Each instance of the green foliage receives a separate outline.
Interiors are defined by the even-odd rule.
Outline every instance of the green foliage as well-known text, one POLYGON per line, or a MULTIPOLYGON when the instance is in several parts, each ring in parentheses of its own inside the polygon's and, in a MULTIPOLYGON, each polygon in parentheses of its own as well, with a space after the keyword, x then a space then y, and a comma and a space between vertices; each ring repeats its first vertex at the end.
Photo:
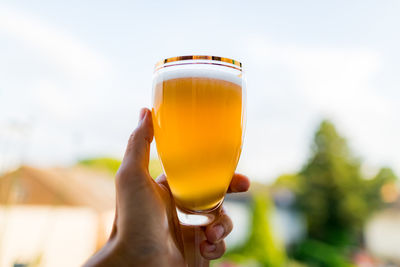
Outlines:
POLYGON ((338 134, 333 125, 327 121, 323 121, 315 136, 312 148, 312 155, 310 159, 299 174, 302 191, 298 196, 300 206, 306 216, 308 224, 308 234, 309 238, 319 240, 335 246, 345 246, 350 243, 355 242, 361 231, 361 228, 365 220, 371 211, 365 195, 365 180, 361 177, 359 161, 351 153, 345 140, 338 134))
POLYGON ((384 168, 372 179, 368 180, 363 177, 360 170, 360 161, 351 152, 345 139, 338 134, 333 124, 328 121, 323 121, 315 135, 312 150, 311 157, 299 173, 294 175, 285 175, 278 178, 275 186, 283 186, 292 190, 297 196, 297 205, 306 217, 307 223, 307 234, 306 239, 295 247, 293 255, 299 260, 305 262, 310 266, 351 266, 348 259, 352 248, 360 245, 363 225, 369 216, 384 205, 381 198, 381 187, 397 178, 389 168, 384 168))
POLYGON ((163 171, 161 163, 159 159, 158 158, 156 159, 150 159, 149 166, 149 172, 152 178, 153 177, 155 179, 163 173, 163 171))
POLYGON ((279 176, 276 181, 274 185, 274 186, 279 188, 280 187, 286 188, 290 190, 295 193, 300 193, 302 190, 301 186, 302 186, 300 182, 301 182, 298 174, 284 174, 280 176, 279 176))
POLYGON ((309 266, 339 267, 350 267, 354 266, 349 262, 348 257, 335 247, 319 241, 308 239, 301 243, 296 249, 295 253, 298 259, 304 261, 309 266))
POLYGON ((393 170, 387 167, 382 167, 384 168, 381 168, 377 175, 376 175, 374 179, 378 185, 382 185, 385 183, 389 182, 393 182, 397 180, 397 177, 393 171, 393 170))
POLYGON ((248 239, 245 244, 230 251, 226 254, 225 259, 229 259, 238 262, 245 263, 247 265, 251 262, 256 266, 275 267, 284 266, 286 259, 285 251, 283 245, 274 237, 270 221, 270 216, 273 211, 273 205, 270 199, 264 196, 256 195, 253 199, 252 208, 251 206, 252 217, 251 230, 248 239))
MULTIPOLYGON (((81 165, 94 169, 108 172, 113 176, 115 175, 118 170, 120 165, 121 165, 121 161, 117 159, 104 157, 100 157, 102 158, 92 158, 79 161, 78 164, 81 165)), ((149 166, 149 173, 154 179, 163 173, 163 172, 160 161, 157 159, 150 159, 149 166)))
POLYGON ((381 189, 384 185, 389 184, 394 184, 397 179, 397 178, 393 171, 389 168, 385 167, 386 168, 382 168, 374 178, 366 181, 366 195, 369 206, 371 209, 376 210, 380 208, 385 204, 382 202, 381 189))
POLYGON ((106 171, 113 175, 115 175, 121 163, 121 161, 113 158, 103 157, 99 157, 101 158, 95 158, 85 159, 78 162, 78 164, 91 168, 102 171, 106 171))

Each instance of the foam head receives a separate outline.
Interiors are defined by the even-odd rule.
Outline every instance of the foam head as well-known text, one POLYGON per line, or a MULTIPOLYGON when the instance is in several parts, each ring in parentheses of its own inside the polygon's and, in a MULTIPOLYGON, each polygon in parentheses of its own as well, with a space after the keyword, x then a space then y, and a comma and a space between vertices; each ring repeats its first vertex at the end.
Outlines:
POLYGON ((216 65, 211 65, 199 64, 189 64, 191 65, 174 66, 163 68, 155 72, 153 81, 157 83, 173 79, 186 78, 197 77, 222 80, 237 84, 237 85, 242 86, 242 79, 240 70, 229 68, 231 67, 216 65))

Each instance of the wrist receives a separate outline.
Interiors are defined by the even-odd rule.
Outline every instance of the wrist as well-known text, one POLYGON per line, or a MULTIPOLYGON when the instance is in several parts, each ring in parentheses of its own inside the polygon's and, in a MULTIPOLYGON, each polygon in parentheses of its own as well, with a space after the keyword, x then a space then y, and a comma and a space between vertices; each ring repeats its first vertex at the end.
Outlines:
POLYGON ((165 250, 154 245, 154 243, 145 241, 137 243, 135 242, 130 242, 126 240, 118 240, 115 244, 113 251, 113 254, 116 259, 119 262, 126 264, 128 263, 133 266, 150 266, 148 267, 157 266, 167 266, 167 262, 165 260, 167 254, 165 250))
POLYGON ((89 260, 83 267, 98 267, 121 266, 132 266, 165 267, 173 265, 176 266, 181 266, 176 264, 177 259, 173 258, 170 258, 171 254, 165 247, 159 247, 154 245, 155 243, 148 240, 140 242, 133 242, 121 239, 116 236, 111 239, 93 256, 89 260))
POLYGON ((116 262, 116 257, 115 259, 116 251, 116 247, 115 240, 109 240, 104 246, 91 257, 90 258, 83 266, 84 267, 100 267, 113 266, 116 262))
POLYGON ((125 242, 117 240, 109 240, 95 255, 91 257, 84 267, 98 267, 121 266, 162 266, 159 261, 162 257, 158 254, 151 248, 142 247, 136 248, 133 246, 129 246, 125 242))

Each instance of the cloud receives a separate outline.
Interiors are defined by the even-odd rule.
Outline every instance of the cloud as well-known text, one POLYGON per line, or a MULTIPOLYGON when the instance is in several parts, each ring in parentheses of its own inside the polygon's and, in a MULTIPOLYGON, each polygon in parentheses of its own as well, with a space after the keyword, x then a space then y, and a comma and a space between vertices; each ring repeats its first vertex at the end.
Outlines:
POLYGON ((88 79, 94 79, 109 71, 109 63, 100 54, 96 53, 93 49, 62 30, 53 26, 37 17, 3 6, 0 7, 0 31, 5 32, 29 46, 40 50, 42 55, 46 56, 71 76, 88 79))
MULTIPOLYGON (((275 101, 270 101, 273 106, 270 117, 266 116, 258 118, 257 127, 253 125, 248 128, 260 132, 271 132, 271 127, 279 127, 274 133, 258 137, 259 144, 255 145, 250 142, 246 145, 253 146, 252 151, 247 154, 257 155, 271 161, 283 171, 287 170, 299 165, 303 159, 298 155, 304 155, 306 147, 299 143, 310 143, 309 136, 319 120, 323 118, 332 119, 337 126, 340 132, 350 140, 350 145, 355 149, 357 154, 364 156, 368 162, 374 165, 385 164, 397 165, 400 160, 398 152, 394 151, 393 147, 400 147, 400 143, 397 137, 400 132, 400 128, 395 115, 399 113, 399 101, 387 97, 377 85, 379 81, 379 73, 383 72, 385 66, 380 53, 371 49, 357 47, 313 46, 307 45, 281 44, 269 41, 264 38, 251 38, 248 45, 249 63, 254 65, 253 70, 258 68, 258 78, 252 73, 252 79, 259 79, 252 84, 259 87, 248 89, 260 92, 267 91, 274 91, 266 95, 275 101), (288 112, 289 116, 279 113, 280 105, 288 112), (266 137, 276 141, 267 141, 266 137), (290 138, 297 138, 294 142, 290 138), (258 151, 270 151, 262 153, 258 151)), ((268 108, 267 98, 253 99, 252 106, 258 106, 258 114, 264 113, 268 108)), ((267 168, 263 171, 266 176, 276 176, 280 172, 275 168, 267 168)), ((253 164, 251 168, 256 169, 261 164, 253 164)), ((250 133, 253 137, 258 135, 250 133)))
POLYGON ((382 65, 381 58, 377 52, 366 49, 354 48, 326 47, 313 47, 289 45, 282 45, 265 41, 261 39, 252 42, 251 50, 270 64, 275 64, 286 65, 288 69, 288 74, 293 76, 296 81, 296 86, 314 107, 322 112, 331 113, 340 113, 347 114, 349 110, 354 111, 353 107, 365 110, 377 109, 381 112, 389 112, 387 102, 375 89, 371 87, 371 81, 380 69, 382 65))
MULTIPOLYGON (((3 112, 0 117, 0 130, 4 124, 6 128, 11 122, 26 123, 29 127, 29 137, 20 138, 15 143, 30 142, 24 152, 24 159, 30 162, 46 164, 52 164, 69 161, 76 155, 78 148, 70 149, 74 144, 77 135, 102 136, 101 130, 106 129, 103 117, 98 113, 106 111, 104 106, 112 100, 112 93, 109 88, 113 77, 113 70, 111 64, 102 54, 82 40, 78 39, 50 22, 34 15, 22 12, 0 4, 0 36, 6 49, 2 51, 4 60, 0 62, 0 75, 2 95, 0 102, 3 112)), ((12 157, 10 153, 2 151, 0 146, 0 156, 12 157)), ((0 142, 9 142, 9 136, 0 136, 0 142)), ((102 142, 98 142, 96 147, 101 147, 102 142)))

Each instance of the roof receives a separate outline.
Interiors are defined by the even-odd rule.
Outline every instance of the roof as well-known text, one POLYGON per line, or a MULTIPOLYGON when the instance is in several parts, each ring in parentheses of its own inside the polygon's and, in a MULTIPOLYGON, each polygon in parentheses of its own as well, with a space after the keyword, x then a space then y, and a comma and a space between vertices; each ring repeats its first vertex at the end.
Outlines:
POLYGON ((13 204, 26 205, 52 205, 75 206, 85 206, 90 207, 98 211, 112 210, 115 206, 115 192, 114 181, 111 176, 107 173, 92 170, 84 167, 78 166, 67 168, 60 167, 41 169, 28 166, 23 166, 16 170, 0 177, 0 205, 9 205, 13 204))

